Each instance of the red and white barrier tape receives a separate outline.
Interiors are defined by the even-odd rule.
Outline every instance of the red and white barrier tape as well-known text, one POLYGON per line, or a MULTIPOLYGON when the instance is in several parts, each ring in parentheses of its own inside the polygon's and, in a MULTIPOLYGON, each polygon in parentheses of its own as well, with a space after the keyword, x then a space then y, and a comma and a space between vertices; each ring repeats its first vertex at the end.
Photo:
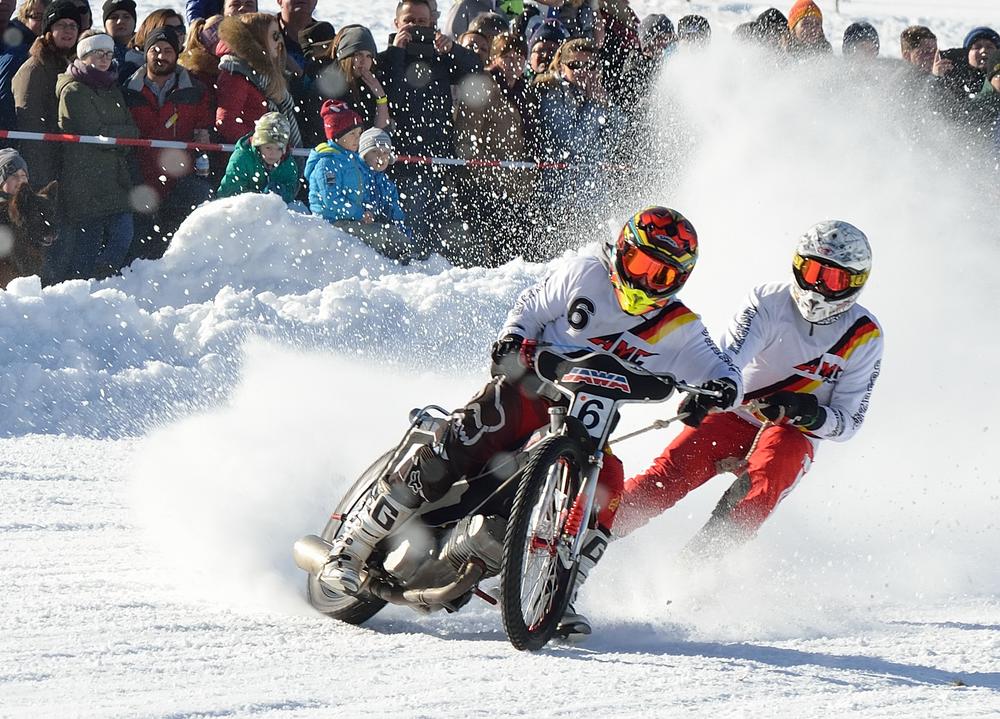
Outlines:
MULTIPOLYGON (((233 152, 237 146, 231 144, 201 143, 133 138, 119 138, 99 136, 0 130, 0 139, 22 140, 137 147, 188 150, 203 152, 233 152)), ((397 157, 397 162, 405 164, 464 166, 480 168, 498 168, 523 170, 534 169, 565 169, 570 166, 566 163, 465 159, 441 157, 403 155, 397 157)), ((307 157, 311 151, 307 148, 294 148, 291 153, 296 156, 307 157)))

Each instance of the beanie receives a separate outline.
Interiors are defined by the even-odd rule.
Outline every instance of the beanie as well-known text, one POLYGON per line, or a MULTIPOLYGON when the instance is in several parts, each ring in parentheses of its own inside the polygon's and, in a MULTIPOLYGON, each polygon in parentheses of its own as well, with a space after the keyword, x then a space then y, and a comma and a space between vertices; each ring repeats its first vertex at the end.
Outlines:
POLYGON ((132 16, 133 20, 137 22, 136 2, 133 0, 106 0, 102 7, 103 14, 102 23, 107 21, 108 17, 114 12, 121 10, 127 12, 132 16))
POLYGON ((394 162, 395 158, 391 138, 385 131, 379 128, 371 128, 364 131, 360 137, 358 153, 363 157, 369 151, 380 148, 387 150, 391 158, 390 162, 394 162))
POLYGON ((169 44, 178 55, 180 51, 180 42, 176 30, 171 26, 164 26, 151 31, 147 36, 143 48, 144 54, 158 42, 165 42, 169 44))
POLYGON ((675 34, 673 23, 666 15, 659 13, 654 13, 645 17, 641 22, 639 26, 638 33, 640 47, 644 50, 648 49, 657 39, 672 39, 675 34))
POLYGON ((71 0, 56 0, 47 6, 44 12, 44 16, 42 32, 43 35, 49 32, 52 25, 61 20, 66 19, 72 20, 77 24, 78 30, 81 24, 81 18, 79 10, 71 0))
POLYGON ((376 44, 370 31, 366 27, 359 25, 349 25, 341 28, 339 35, 340 39, 337 45, 336 56, 337 61, 342 60, 362 51, 368 51, 374 56, 377 52, 376 44))
POLYGON ((287 146, 290 139, 290 129, 288 121, 281 112, 267 112, 256 121, 255 128, 250 144, 254 147, 270 144, 287 146))
POLYGON ((318 21, 309 25, 298 33, 298 43, 305 53, 309 53, 330 45, 336 36, 336 32, 334 27, 331 23, 323 21, 318 21))
POLYGON ((692 39, 701 39, 708 40, 711 36, 711 29, 709 21, 705 17, 698 15, 688 15, 681 18, 677 24, 677 34, 679 38, 692 39))
POLYGON ((20 170, 27 172, 28 168, 26 163, 18 152, 12 148, 0 149, 0 185, 15 174, 20 170))
POLYGON ((973 43, 979 40, 983 39, 991 41, 998 48, 1000 48, 1000 34, 991 28, 983 26, 975 28, 969 32, 964 41, 963 48, 968 51, 973 43))
POLYGON ((329 140, 335 141, 348 132, 362 125, 362 119, 344 100, 326 100, 322 105, 320 113, 324 123, 324 129, 326 136, 329 140))
POLYGON ((562 23, 555 19, 548 19, 538 24, 530 34, 527 42, 529 53, 533 46, 539 42, 549 41, 561 43, 569 37, 569 35, 562 23))
POLYGON ((96 33, 83 38, 78 42, 76 52, 78 58, 82 59, 91 52, 103 50, 113 52, 115 48, 114 41, 111 36, 105 33, 96 33))
POLYGON ((864 22, 854 22, 845 29, 843 37, 843 47, 847 48, 859 42, 872 41, 877 49, 880 45, 879 37, 876 30, 870 23, 864 22))
POLYGON ((811 0, 797 0, 789 12, 788 17, 788 25, 789 29, 794 30, 795 26, 803 19, 808 16, 814 16, 822 20, 822 13, 819 7, 811 0))

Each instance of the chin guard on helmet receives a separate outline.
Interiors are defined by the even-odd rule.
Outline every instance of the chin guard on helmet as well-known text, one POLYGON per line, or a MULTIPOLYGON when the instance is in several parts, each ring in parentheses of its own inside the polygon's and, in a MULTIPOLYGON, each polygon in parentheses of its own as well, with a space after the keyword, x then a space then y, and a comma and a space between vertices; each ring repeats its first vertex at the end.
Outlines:
POLYGON ((800 313, 807 321, 816 324, 829 324, 853 306, 869 276, 871 268, 871 249, 867 238, 860 229, 844 221, 824 221, 810 228, 798 241, 793 258, 791 294, 800 313))
POLYGON ((691 223, 678 212, 668 208, 651 206, 635 214, 623 228, 617 240, 610 248, 609 274, 620 306, 627 314, 638 315, 666 305, 686 282, 697 260, 697 235, 691 223))

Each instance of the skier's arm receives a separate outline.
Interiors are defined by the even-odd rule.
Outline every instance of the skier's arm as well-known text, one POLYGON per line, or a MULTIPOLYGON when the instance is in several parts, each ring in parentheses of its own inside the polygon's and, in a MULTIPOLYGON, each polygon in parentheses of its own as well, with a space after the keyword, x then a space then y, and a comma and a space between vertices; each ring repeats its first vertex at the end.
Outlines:
POLYGON ((760 299, 760 288, 755 288, 750 293, 745 303, 734 315, 726 332, 723 336, 719 346, 738 368, 744 369, 767 345, 767 329, 769 325, 766 309, 760 299))
POLYGON ((740 370, 733 362, 730 357, 719 349, 700 320, 696 316, 669 337, 665 339, 661 355, 654 364, 647 363, 647 367, 653 371, 667 373, 689 384, 702 384, 714 380, 728 380, 737 389, 731 405, 739 404, 743 393, 742 376, 740 370), (666 350, 672 346, 674 351, 666 350))
POLYGON ((565 268, 551 274, 542 281, 526 289, 521 293, 507 317, 498 337, 503 338, 509 335, 516 335, 526 339, 535 339, 541 336, 544 327, 566 313, 570 295, 572 288, 578 284, 575 280, 576 274, 565 268))
POLYGON ((845 441, 851 438, 863 424, 867 412, 872 391, 880 372, 881 360, 883 348, 881 331, 856 351, 855 355, 863 353, 856 363, 852 362, 836 384, 828 404, 819 406, 825 411, 825 420, 817 427, 809 430, 811 434, 819 438, 837 441, 845 441))

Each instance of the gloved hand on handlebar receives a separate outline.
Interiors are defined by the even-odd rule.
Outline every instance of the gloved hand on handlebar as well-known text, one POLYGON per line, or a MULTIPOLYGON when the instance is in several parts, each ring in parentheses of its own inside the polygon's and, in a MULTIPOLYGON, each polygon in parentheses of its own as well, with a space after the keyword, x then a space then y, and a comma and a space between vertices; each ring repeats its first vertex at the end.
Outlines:
POLYGON ((691 427, 698 427, 711 409, 716 408, 723 410, 731 408, 737 399, 738 391, 735 383, 727 378, 708 380, 700 386, 704 389, 720 393, 720 397, 698 394, 688 394, 679 405, 679 412, 688 414, 680 421, 691 427))
POLYGON ((495 342, 492 347, 491 356, 493 361, 492 374, 496 376, 501 374, 518 376, 533 367, 535 350, 537 349, 537 341, 533 339, 526 339, 518 335, 510 334, 495 342))
POLYGON ((760 413, 771 421, 777 421, 783 410, 783 416, 791 423, 806 429, 814 429, 822 425, 826 419, 826 410, 819 406, 818 398, 814 394, 788 391, 779 391, 770 396, 765 398, 765 404, 760 408, 760 413))

